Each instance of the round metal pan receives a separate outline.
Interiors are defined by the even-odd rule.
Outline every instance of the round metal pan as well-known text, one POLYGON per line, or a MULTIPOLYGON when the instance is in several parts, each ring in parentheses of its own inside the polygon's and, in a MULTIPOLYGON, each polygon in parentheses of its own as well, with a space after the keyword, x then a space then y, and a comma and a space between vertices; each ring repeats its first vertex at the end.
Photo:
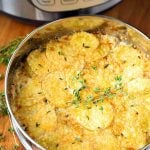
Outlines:
MULTIPOLYGON (((105 22, 109 22, 109 23, 125 27, 129 30, 133 37, 133 39, 132 39, 135 44, 140 46, 143 45, 142 49, 149 57, 150 53, 150 39, 138 30, 131 26, 127 24, 113 18, 105 16, 81 16, 77 17, 72 17, 55 21, 51 23, 49 23, 43 26, 36 29, 27 36, 20 44, 12 56, 7 68, 5 79, 5 91, 6 101, 9 113, 10 113, 14 128, 20 140, 24 146, 27 150, 31 150, 35 148, 40 150, 44 150, 44 148, 31 138, 23 129, 14 115, 11 107, 12 93, 11 94, 12 81, 15 69, 19 66, 20 62, 33 50, 39 47, 43 44, 51 39, 54 39, 59 37, 63 35, 70 34, 77 31, 89 31, 105 25, 105 22)), ((147 144, 147 146, 142 149, 146 149, 150 149, 150 148, 147 144)))

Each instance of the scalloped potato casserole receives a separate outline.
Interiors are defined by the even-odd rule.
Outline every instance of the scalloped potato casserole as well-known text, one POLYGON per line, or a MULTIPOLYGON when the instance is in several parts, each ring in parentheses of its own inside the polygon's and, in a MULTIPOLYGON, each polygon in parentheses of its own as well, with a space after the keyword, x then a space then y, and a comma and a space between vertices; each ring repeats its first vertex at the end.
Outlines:
POLYGON ((134 150, 140 149, 150 142, 150 66, 149 55, 142 51, 142 45, 133 42, 128 30, 126 26, 111 27, 105 24, 94 30, 80 31, 67 34, 55 39, 50 40, 46 43, 44 48, 39 48, 31 51, 24 61, 16 71, 14 75, 15 93, 12 103, 13 111, 17 119, 24 129, 30 136, 47 150, 134 150))

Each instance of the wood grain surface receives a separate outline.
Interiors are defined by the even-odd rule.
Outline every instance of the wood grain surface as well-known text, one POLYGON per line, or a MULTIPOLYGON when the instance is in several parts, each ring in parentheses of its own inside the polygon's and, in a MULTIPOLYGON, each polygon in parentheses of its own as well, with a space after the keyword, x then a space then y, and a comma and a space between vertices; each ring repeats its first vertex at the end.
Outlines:
MULTIPOLYGON (((123 0, 123 1, 114 7, 100 14, 111 16, 117 18, 130 24, 137 28, 150 37, 150 0, 123 0)), ((29 33, 35 28, 37 27, 36 25, 28 24, 27 22, 23 22, 17 19, 17 20, 12 17, 2 13, 0 13, 0 46, 2 46, 6 44, 10 41, 14 39, 19 36, 25 36, 29 33)), ((0 133, 2 133, 6 136, 4 141, 0 141, 0 146, 4 146, 6 150, 13 150, 14 148, 15 140, 12 133, 11 133, 7 130, 11 127, 10 122, 8 116, 4 117, 0 116, 0 133)), ((0 66, 0 73, 4 73, 5 71, 5 66, 1 65, 0 66)), ((4 87, 4 82, 0 80, 0 90, 2 91, 4 87)), ((21 145, 20 150, 24 149, 21 145)))

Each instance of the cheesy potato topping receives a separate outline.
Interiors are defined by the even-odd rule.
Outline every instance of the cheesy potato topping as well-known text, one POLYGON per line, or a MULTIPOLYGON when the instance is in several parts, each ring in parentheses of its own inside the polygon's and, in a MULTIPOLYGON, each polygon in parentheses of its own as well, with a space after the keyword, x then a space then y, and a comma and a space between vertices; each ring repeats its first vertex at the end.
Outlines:
POLYGON ((37 49, 30 52, 23 65, 16 70, 14 77, 14 83, 16 83, 16 93, 12 102, 13 112, 24 129, 30 136, 47 150, 134 150, 140 149, 150 142, 150 64, 149 57, 131 42, 125 39, 121 39, 117 36, 113 34, 104 34, 101 32, 80 31, 72 34, 62 36, 58 39, 49 41, 46 45, 45 50, 37 49))

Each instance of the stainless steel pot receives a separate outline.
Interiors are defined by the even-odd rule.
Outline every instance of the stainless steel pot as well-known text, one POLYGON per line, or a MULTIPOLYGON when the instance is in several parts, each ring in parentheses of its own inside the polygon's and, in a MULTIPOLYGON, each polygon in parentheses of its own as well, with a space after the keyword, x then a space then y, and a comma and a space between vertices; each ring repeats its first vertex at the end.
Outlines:
MULTIPOLYGON (((13 75, 14 72, 22 60, 23 58, 27 56, 29 52, 36 48, 37 48, 43 43, 50 40, 51 39, 56 38, 63 35, 71 33, 75 31, 87 30, 91 30, 98 27, 107 21, 117 25, 126 26, 136 38, 132 40, 136 43, 141 43, 145 45, 146 49, 148 49, 148 47, 150 43, 150 39, 138 30, 131 26, 115 19, 113 18, 108 17, 104 16, 81 16, 79 17, 73 17, 59 20, 45 25, 36 29, 32 32, 23 40, 14 53, 8 65, 5 78, 5 89, 6 101, 7 105, 15 131, 24 147, 28 150, 33 150, 34 148, 42 150, 44 150, 44 148, 31 138, 23 129, 20 125, 18 121, 15 117, 12 111, 11 106, 12 95, 11 90, 13 75), (75 25, 73 24, 76 23, 75 25)), ((150 150, 150 145, 148 146, 147 144, 147 146, 143 148, 143 150, 145 149, 150 150)), ((145 49, 143 49, 149 56, 150 52, 150 51, 146 51, 145 49)))
POLYGON ((64 17, 75 15, 92 14, 99 13, 121 2, 121 0, 0 0, 0 11, 2 11, 4 12, 23 19, 26 19, 43 22, 47 21, 51 21, 64 17))

